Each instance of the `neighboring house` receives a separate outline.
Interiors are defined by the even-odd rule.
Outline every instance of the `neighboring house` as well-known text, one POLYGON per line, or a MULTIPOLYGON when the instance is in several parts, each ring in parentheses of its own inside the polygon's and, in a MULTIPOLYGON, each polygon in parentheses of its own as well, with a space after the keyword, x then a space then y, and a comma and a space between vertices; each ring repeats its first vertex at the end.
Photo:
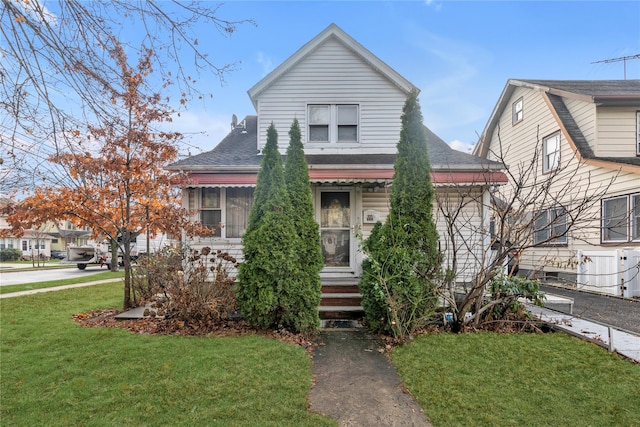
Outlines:
POLYGON ((534 243, 543 242, 542 246, 523 251, 520 258, 520 272, 553 280, 564 280, 590 290, 623 296, 640 296, 640 280, 638 273, 640 242, 640 80, 585 81, 508 80, 473 153, 487 159, 503 162, 510 171, 512 187, 520 179, 538 189, 553 182, 546 191, 547 196, 540 205, 531 204, 531 238, 534 243), (563 213, 571 211, 585 194, 597 196, 576 220, 563 213), (522 178, 529 165, 533 165, 531 177, 522 178))
MULTIPOLYGON (((167 169, 187 173, 190 180, 184 194, 184 204, 194 212, 193 218, 216 229, 215 236, 192 239, 191 247, 209 246, 225 249, 241 257, 241 237, 246 229, 267 129, 272 122, 277 128, 280 153, 285 154, 289 141, 288 133, 295 117, 300 122, 325 261, 322 278, 357 278, 361 273, 362 253, 358 250, 361 237, 367 238, 377 220, 384 221, 389 209, 389 186, 393 178, 396 149, 400 134, 402 109, 409 93, 417 88, 336 26, 333 23, 250 89, 248 93, 258 115, 249 115, 238 123, 234 119, 231 132, 211 151, 170 164, 167 169)), ((485 211, 489 185, 507 182, 501 164, 454 150, 427 128, 433 182, 439 194, 451 193, 453 188, 464 188, 465 194, 473 194, 477 203, 467 206, 467 213, 476 227, 488 226, 488 217, 485 211)), ((448 251, 448 238, 441 238, 441 248, 448 251)))
POLYGON ((77 227, 67 220, 68 221, 59 221, 55 224, 50 223, 47 225, 47 229, 52 238, 52 250, 62 251, 66 251, 67 247, 72 246, 84 246, 93 243, 90 239, 91 229, 88 227, 77 227))
MULTIPOLYGON (((52 238, 44 229, 38 230, 26 230, 21 237, 17 237, 12 234, 11 228, 6 219, 6 215, 0 215, 0 250, 7 249, 17 249, 21 251, 23 259, 30 259, 34 258, 48 259, 51 255, 51 244, 52 238)), ((0 198, 0 209, 4 208, 8 203, 8 199, 4 198, 0 198)))

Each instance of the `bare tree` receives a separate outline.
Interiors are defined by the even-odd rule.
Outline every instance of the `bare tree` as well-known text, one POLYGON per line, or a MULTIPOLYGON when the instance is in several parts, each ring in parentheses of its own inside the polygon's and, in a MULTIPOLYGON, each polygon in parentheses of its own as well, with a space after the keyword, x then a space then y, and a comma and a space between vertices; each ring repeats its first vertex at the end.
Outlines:
MULTIPOLYGON (((548 265, 567 268, 578 260, 568 255, 567 240, 586 242, 589 233, 597 232, 598 224, 593 219, 593 209, 599 209, 600 201, 615 178, 598 184, 577 160, 565 162, 549 173, 541 174, 540 140, 530 161, 508 165, 509 185, 493 186, 488 193, 473 187, 459 185, 437 193, 438 222, 447 229, 447 239, 442 242, 446 255, 447 280, 440 290, 440 295, 446 302, 452 315, 452 330, 459 331, 469 324, 478 324, 491 319, 497 308, 511 305, 520 298, 539 299, 537 284, 529 280, 515 279, 520 258, 533 250, 537 253, 526 261, 536 270, 548 265)), ((492 153, 493 159, 506 164, 508 149, 500 143, 497 151, 492 153)))
POLYGON ((214 30, 223 36, 231 36, 240 24, 252 22, 219 19, 220 6, 206 2, 105 0, 86 1, 74 0, 47 3, 37 0, 0 0, 0 56, 2 60, 0 71, 0 108, 3 113, 0 119, 0 178, 3 182, 3 191, 21 188, 36 188, 43 180, 52 185, 63 185, 69 175, 46 160, 51 156, 64 152, 86 152, 91 146, 78 144, 78 130, 86 127, 87 122, 105 122, 119 106, 111 104, 103 95, 118 84, 119 66, 109 54, 118 44, 125 46, 130 57, 142 56, 147 49, 153 52, 152 65, 159 77, 148 82, 156 93, 159 88, 178 95, 171 98, 179 112, 190 100, 206 98, 210 94, 199 89, 200 73, 217 77, 222 83, 227 74, 236 68, 236 62, 219 66, 207 55, 212 43, 200 44, 198 29, 214 30))

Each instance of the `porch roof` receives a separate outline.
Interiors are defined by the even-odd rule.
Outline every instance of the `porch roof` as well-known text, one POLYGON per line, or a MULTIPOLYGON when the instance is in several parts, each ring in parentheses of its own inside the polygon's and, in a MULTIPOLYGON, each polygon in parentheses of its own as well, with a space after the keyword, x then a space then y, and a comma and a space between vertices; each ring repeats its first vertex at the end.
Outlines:
MULTIPOLYGON (((358 183, 387 184, 391 183, 394 173, 394 169, 310 169, 309 174, 311 183, 324 184, 354 184, 358 183)), ((431 172, 431 178, 434 185, 438 186, 466 184, 471 185, 486 185, 503 184, 508 182, 508 178, 503 172, 497 171, 474 172, 452 171, 444 172, 431 172)), ((251 187, 256 185, 257 179, 257 173, 190 173, 190 186, 240 187, 251 187)))

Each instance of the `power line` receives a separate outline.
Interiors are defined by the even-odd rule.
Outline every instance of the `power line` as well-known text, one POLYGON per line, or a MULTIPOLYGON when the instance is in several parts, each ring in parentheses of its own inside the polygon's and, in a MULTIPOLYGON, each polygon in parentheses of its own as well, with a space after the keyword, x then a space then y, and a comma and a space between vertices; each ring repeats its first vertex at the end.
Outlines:
POLYGON ((601 63, 607 63, 618 62, 622 61, 624 64, 624 78, 626 81, 626 64, 627 60, 638 59, 640 59, 640 54, 636 54, 634 55, 626 56, 622 57, 606 59, 593 62, 592 63, 592 64, 601 63))

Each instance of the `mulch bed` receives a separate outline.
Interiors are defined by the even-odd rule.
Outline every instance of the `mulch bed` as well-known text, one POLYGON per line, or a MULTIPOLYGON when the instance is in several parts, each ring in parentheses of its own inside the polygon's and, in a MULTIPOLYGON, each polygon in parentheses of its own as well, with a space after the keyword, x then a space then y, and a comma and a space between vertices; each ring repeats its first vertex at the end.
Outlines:
MULTIPOLYGON (((125 329, 138 334, 154 334, 209 337, 224 337, 254 335, 259 335, 275 339, 287 343, 301 346, 312 355, 316 336, 312 334, 308 335, 293 333, 285 329, 269 330, 262 330, 252 327, 244 320, 229 319, 212 322, 192 322, 188 323, 176 319, 157 317, 146 317, 141 319, 121 320, 114 318, 120 311, 113 309, 107 309, 77 314, 73 316, 74 321, 86 327, 105 327, 125 329)), ((468 332, 491 331, 501 333, 541 332, 535 321, 519 319, 512 319, 508 321, 499 321, 486 323, 480 327, 466 326, 462 332, 468 332)), ((395 347, 404 343, 400 340, 389 336, 379 335, 382 343, 379 351, 385 353, 391 352, 395 347)), ((441 333, 449 330, 441 324, 432 324, 415 335, 441 333)))
POLYGON ((245 320, 223 320, 215 322, 194 322, 188 323, 175 319, 170 319, 146 317, 142 319, 126 320, 119 320, 114 317, 121 312, 113 309, 99 310, 86 313, 80 313, 73 316, 73 320, 86 327, 105 327, 125 329, 137 334, 156 334, 189 336, 220 337, 254 335, 260 335, 276 339, 280 341, 301 346, 307 349, 313 345, 313 337, 301 334, 296 334, 284 329, 272 330, 261 330, 251 327, 245 320))

